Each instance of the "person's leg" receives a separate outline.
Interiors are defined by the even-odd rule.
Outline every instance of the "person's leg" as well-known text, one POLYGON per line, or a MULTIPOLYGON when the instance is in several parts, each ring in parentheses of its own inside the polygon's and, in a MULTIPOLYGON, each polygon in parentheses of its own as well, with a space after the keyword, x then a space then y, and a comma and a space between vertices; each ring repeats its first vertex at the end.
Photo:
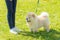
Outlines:
POLYGON ((15 18, 16 8, 17 0, 12 0, 13 4, 12 2, 13 11, 12 16, 13 25, 15 28, 15 18))
POLYGON ((8 19, 8 23, 10 28, 10 32, 16 34, 20 32, 20 30, 16 28, 15 27, 15 17, 16 5, 16 0, 11 0, 13 1, 9 0, 6 0, 7 7, 8 11, 8 16, 7 14, 8 19))
POLYGON ((13 12, 13 5, 12 7, 13 3, 13 2, 9 0, 6 0, 6 3, 8 11, 7 18, 8 18, 8 22, 10 29, 14 28, 16 26, 13 26, 12 16, 13 12))

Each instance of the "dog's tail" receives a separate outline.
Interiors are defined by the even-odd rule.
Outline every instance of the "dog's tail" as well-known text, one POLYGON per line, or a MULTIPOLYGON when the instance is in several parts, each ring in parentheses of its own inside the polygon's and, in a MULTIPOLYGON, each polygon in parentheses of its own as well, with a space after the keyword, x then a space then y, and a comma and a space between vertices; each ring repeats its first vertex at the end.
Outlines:
POLYGON ((42 12, 40 16, 47 17, 49 17, 49 14, 46 12, 42 12))

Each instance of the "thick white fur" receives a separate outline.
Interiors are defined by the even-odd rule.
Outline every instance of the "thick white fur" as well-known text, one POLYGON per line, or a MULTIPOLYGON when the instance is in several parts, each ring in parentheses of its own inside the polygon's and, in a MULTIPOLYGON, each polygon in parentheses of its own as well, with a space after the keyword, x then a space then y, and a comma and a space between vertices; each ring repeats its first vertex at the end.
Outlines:
POLYGON ((34 13, 33 12, 29 12, 27 16, 28 20, 27 21, 31 20, 30 21, 32 22, 27 22, 29 27, 31 31, 36 32, 37 32, 40 27, 44 27, 48 33, 50 29, 49 28, 49 19, 48 18, 49 16, 47 12, 43 12, 38 16, 34 13))

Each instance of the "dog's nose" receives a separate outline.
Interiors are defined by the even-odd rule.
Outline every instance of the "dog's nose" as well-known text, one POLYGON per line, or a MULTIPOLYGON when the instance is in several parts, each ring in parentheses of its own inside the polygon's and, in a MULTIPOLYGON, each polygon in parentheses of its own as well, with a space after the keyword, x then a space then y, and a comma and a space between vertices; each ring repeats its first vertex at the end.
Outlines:
POLYGON ((27 23, 28 22, 32 22, 28 19, 30 18, 26 18, 27 23))
POLYGON ((28 20, 28 18, 25 19, 28 20))

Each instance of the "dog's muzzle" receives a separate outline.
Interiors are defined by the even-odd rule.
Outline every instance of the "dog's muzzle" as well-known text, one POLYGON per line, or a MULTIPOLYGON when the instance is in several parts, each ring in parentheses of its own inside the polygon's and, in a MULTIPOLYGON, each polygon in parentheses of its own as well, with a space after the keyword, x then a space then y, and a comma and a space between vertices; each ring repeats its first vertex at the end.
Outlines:
POLYGON ((32 22, 27 18, 26 18, 27 22, 32 22))

